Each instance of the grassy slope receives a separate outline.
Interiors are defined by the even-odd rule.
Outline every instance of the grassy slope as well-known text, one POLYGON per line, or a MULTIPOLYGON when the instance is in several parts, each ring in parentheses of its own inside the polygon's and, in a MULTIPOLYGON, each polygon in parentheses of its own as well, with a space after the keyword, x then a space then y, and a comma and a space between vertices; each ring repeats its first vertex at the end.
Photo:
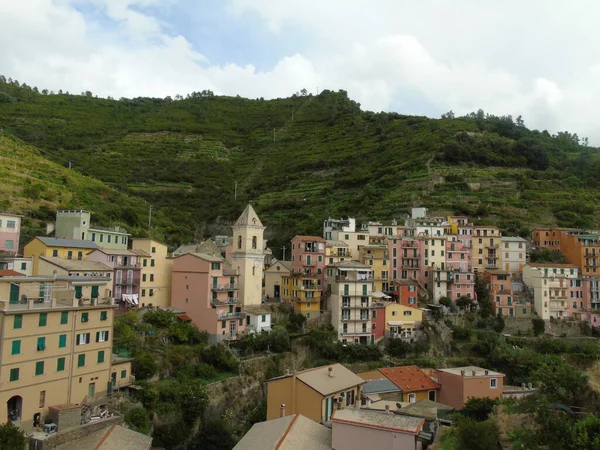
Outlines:
POLYGON ((165 225, 162 230, 171 243, 185 242, 211 232, 226 232, 229 221, 234 219, 247 201, 252 200, 269 227, 278 233, 277 242, 283 242, 295 233, 319 233, 323 218, 351 214, 359 218, 400 219, 411 206, 424 205, 439 212, 470 214, 514 232, 531 225, 558 223, 556 214, 566 209, 569 223, 591 224, 598 221, 597 197, 599 188, 560 171, 561 167, 582 156, 597 164, 597 155, 578 146, 565 145, 551 136, 521 128, 520 135, 537 140, 551 160, 548 169, 535 172, 515 162, 505 163, 503 150, 513 148, 518 138, 508 130, 472 137, 469 143, 460 142, 456 135, 465 131, 478 133, 489 123, 471 119, 437 120, 407 116, 365 113, 342 93, 325 93, 318 97, 300 97, 267 101, 225 97, 195 98, 174 102, 151 99, 119 101, 65 95, 43 96, 4 84, 4 92, 13 97, 0 108, 0 126, 46 150, 48 156, 61 163, 72 159, 76 168, 149 201, 176 225, 165 225), (480 164, 446 164, 442 154, 449 144, 474 148, 486 157, 485 168, 480 164), (238 199, 234 200, 234 184, 238 182, 238 199))

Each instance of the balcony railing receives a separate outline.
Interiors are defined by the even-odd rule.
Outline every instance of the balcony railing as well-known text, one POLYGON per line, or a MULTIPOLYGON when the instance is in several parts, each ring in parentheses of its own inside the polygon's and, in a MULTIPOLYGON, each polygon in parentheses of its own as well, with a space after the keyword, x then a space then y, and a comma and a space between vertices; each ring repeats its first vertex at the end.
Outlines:
POLYGON ((239 302, 239 298, 235 297, 228 297, 227 299, 223 300, 216 299, 212 299, 211 302, 213 306, 229 305, 238 304, 239 302))
POLYGON ((337 275, 335 278, 336 281, 345 282, 356 282, 373 281, 374 279, 373 275, 369 276, 347 276, 337 275))
POLYGON ((117 279, 115 284, 118 285, 123 285, 130 286, 139 284, 139 282, 132 278, 127 278, 125 279, 117 279))
POLYGON ((309 284, 307 285, 302 285, 300 286, 300 290, 319 290, 318 286, 315 284, 309 284))
POLYGON ((370 320, 368 315, 364 316, 342 316, 342 318, 341 320, 345 322, 350 321, 366 321, 370 320))
POLYGON ((297 297, 293 297, 293 301, 299 303, 303 303, 301 302, 308 303, 317 303, 321 301, 321 299, 317 297, 309 297, 303 298, 297 297))
POLYGON ((225 285, 214 285, 211 287, 212 291, 227 291, 238 290, 238 285, 234 284, 229 284, 225 285))
POLYGON ((238 319, 245 318, 246 314, 242 312, 233 312, 231 313, 221 313, 217 316, 219 320, 238 319))

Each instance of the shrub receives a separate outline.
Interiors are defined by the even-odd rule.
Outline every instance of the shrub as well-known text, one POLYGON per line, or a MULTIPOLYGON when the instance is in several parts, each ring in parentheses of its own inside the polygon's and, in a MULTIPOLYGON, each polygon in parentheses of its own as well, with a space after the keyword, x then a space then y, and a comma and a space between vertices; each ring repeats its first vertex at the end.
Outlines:
POLYGON ((545 321, 539 317, 536 317, 532 318, 532 324, 533 328, 534 336, 538 336, 544 334, 545 332, 545 321))
POLYGON ((150 352, 145 351, 141 351, 137 353, 133 362, 133 368, 136 378, 141 380, 145 380, 150 378, 156 374, 158 367, 156 361, 154 357, 150 352))
POLYGON ((204 379, 210 379, 215 378, 218 372, 217 371, 212 365, 204 363, 199 363, 201 364, 196 365, 195 372, 198 377, 204 379))
POLYGON ((144 434, 148 434, 151 428, 151 423, 149 414, 144 408, 140 407, 136 407, 126 412, 124 419, 126 424, 133 430, 144 434))

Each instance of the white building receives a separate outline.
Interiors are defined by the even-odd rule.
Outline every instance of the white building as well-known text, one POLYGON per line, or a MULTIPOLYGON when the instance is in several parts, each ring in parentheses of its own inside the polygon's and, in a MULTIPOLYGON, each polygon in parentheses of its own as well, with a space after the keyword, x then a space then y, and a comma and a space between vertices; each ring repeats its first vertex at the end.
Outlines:
POLYGON ((329 218, 324 221, 323 230, 323 235, 324 239, 329 240, 338 240, 337 236, 337 232, 356 232, 356 222, 355 218, 350 218, 350 217, 346 219, 335 219, 329 218), (337 237, 332 237, 335 235, 337 237))
POLYGON ((9 257, 3 258, 0 262, 0 270, 12 270, 20 273, 26 276, 32 276, 33 270, 33 258, 19 257, 9 257))
POLYGON ((258 306, 249 306, 245 308, 246 318, 246 326, 247 333, 259 333, 263 331, 267 332, 271 332, 271 321, 272 315, 271 311, 267 308, 262 307, 258 306))
POLYGON ((338 340, 345 344, 356 343, 367 344, 372 342, 371 334, 372 326, 370 311, 372 303, 373 279, 373 271, 367 266, 354 261, 344 261, 327 268, 327 277, 328 291, 330 292, 329 307, 332 313, 332 324, 338 335, 338 340))
POLYGON ((579 270, 577 266, 570 264, 526 264, 523 268, 523 281, 529 289, 533 289, 534 299, 534 309, 540 318, 547 320, 551 317, 558 318, 569 316, 569 311, 570 293, 573 281, 579 278, 579 270))
POLYGON ((501 269, 514 275, 522 272, 523 267, 526 263, 527 255, 527 241, 520 237, 501 237, 501 244, 500 254, 501 262, 501 269))

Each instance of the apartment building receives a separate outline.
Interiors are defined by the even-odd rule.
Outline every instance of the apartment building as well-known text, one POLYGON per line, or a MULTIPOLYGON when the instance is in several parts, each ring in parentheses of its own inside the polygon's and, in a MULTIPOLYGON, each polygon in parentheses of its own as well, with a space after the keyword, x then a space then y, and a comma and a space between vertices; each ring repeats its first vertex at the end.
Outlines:
POLYGON ((523 266, 527 263, 527 241, 520 237, 509 237, 505 236, 501 238, 500 263, 500 268, 505 271, 510 273, 514 277, 521 274, 523 266))
POLYGON ((398 225, 396 221, 392 221, 391 223, 387 224, 380 222, 368 222, 366 226, 368 230, 370 238, 391 238, 399 235, 403 227, 398 225))
POLYGON ((389 268, 390 256, 389 258, 388 244, 370 244, 359 246, 359 262, 370 267, 373 272, 374 279, 373 284, 373 290, 379 292, 393 292, 389 268))
POLYGON ((583 276, 592 276, 590 277, 600 276, 600 235, 580 231, 574 232, 573 231, 567 232, 561 232, 560 243, 561 251, 569 263, 577 265, 580 269, 583 276))
POLYGON ((497 227, 493 226, 473 226, 472 253, 472 263, 474 272, 482 272, 486 269, 490 269, 499 268, 501 236, 500 231, 497 227))
POLYGON ((516 317, 517 304, 516 299, 511 287, 511 275, 509 272, 498 269, 486 269, 483 275, 483 279, 487 286, 489 293, 489 298, 492 304, 494 316, 498 314, 509 317, 516 317))
POLYGON ((550 228, 534 228, 532 231, 532 243, 534 247, 542 249, 547 249, 553 251, 561 251, 561 236, 562 230, 567 230, 578 231, 575 229, 568 229, 556 227, 550 228))
POLYGON ((376 343, 385 337, 386 325, 386 306, 390 303, 385 301, 374 301, 371 306, 371 311, 370 309, 372 326, 371 327, 371 341, 376 343))
POLYGON ((422 322, 422 310, 414 307, 392 302, 387 304, 385 307, 385 336, 391 338, 400 338, 410 340, 414 339, 416 331, 420 326, 422 322))
POLYGON ((475 299, 475 274, 473 271, 471 249, 471 239, 466 237, 468 235, 457 235, 455 236, 449 236, 446 242, 446 266, 448 270, 448 287, 447 296, 455 301, 461 297, 465 296, 475 299))
POLYGON ((338 339, 343 343, 354 343, 367 344, 372 342, 372 326, 370 311, 372 303, 373 281, 373 273, 370 267, 354 261, 344 261, 327 268, 327 288, 330 295, 328 305, 332 313, 332 324, 338 335, 338 339))
POLYGON ((418 307, 418 301, 419 287, 417 283, 413 281, 405 280, 399 280, 394 282, 395 289, 394 294, 395 300, 399 303, 406 306, 413 307, 418 307))
POLYGON ((0 213, 0 256, 14 256, 18 255, 20 240, 21 220, 23 216, 4 213, 0 213))
POLYGON ((99 247, 110 249, 127 249, 130 236, 124 229, 118 226, 112 227, 91 226, 91 212, 84 210, 57 210, 55 229, 55 237, 59 238, 91 241, 97 243, 99 247))
POLYGON ((289 275, 292 269, 291 261, 281 261, 275 260, 264 272, 264 287, 265 297, 267 301, 272 300, 278 301, 281 300, 283 291, 283 277, 289 275))
POLYGON ((596 277, 591 278, 585 278, 582 280, 583 286, 583 295, 584 307, 587 309, 596 310, 600 310, 600 278, 596 277))
MULTIPOLYGON (((570 317, 572 308, 571 295, 572 283, 576 284, 579 277, 579 272, 578 267, 572 264, 552 264, 528 263, 523 268, 523 281, 529 288, 533 290, 534 300, 534 309, 538 316, 547 321, 551 317, 557 318, 570 317)), ((583 291, 580 287, 576 292, 583 291)))
POLYGON ((266 241, 264 239, 264 232, 266 228, 261 221, 251 204, 248 205, 232 227, 233 233, 233 248, 228 258, 233 268, 238 271, 240 279, 240 290, 239 295, 241 304, 245 306, 254 305, 261 305, 263 297, 262 288, 265 254, 266 241))
POLYGON ((324 239, 329 240, 338 240, 338 236, 341 231, 341 233, 356 232, 356 220, 350 217, 346 219, 335 219, 329 218, 324 220, 323 231, 323 235, 324 239))
POLYGON ((95 249, 99 248, 97 244, 93 242, 82 240, 54 238, 50 237, 36 237, 24 246, 24 257, 33 259, 33 266, 32 271, 34 276, 38 274, 39 257, 51 257, 72 260, 85 260, 88 253, 95 249))
POLYGON ((127 306, 136 307, 139 303, 141 290, 140 285, 142 277, 141 270, 140 255, 130 250, 116 249, 97 249, 90 252, 87 256, 87 260, 98 262, 113 268, 113 292, 115 300, 123 306, 127 306))
POLYGON ((105 396, 108 390, 130 378, 130 364, 119 364, 119 372, 112 370, 112 338, 114 301, 110 296, 110 281, 101 277, 79 276, 35 276, 31 277, 0 277, 0 325, 2 332, 0 359, 0 404, 5 405, 5 418, 26 430, 31 430, 35 418, 41 424, 51 406, 66 405, 80 405, 105 396))
POLYGON ((325 257, 326 251, 326 240, 317 236, 296 236, 291 240, 292 250, 292 272, 314 275, 318 278, 318 285, 320 289, 324 290, 325 271, 326 261, 325 257))
POLYGON ((240 287, 240 279, 237 270, 226 266, 226 262, 222 257, 210 254, 188 253, 174 258, 172 266, 172 283, 171 306, 185 311, 197 328, 208 333, 209 343, 213 344, 225 340, 235 340, 242 336, 246 328, 246 315, 242 308, 241 302, 238 295, 240 287))
POLYGON ((138 256, 138 260, 141 264, 141 279, 139 287, 140 292, 139 303, 142 306, 150 305, 163 308, 171 306, 171 283, 173 259, 169 257, 167 245, 157 241, 147 238, 134 238, 132 241, 132 252, 138 256))
POLYGON ((468 366, 446 369, 438 369, 434 370, 432 377, 434 381, 441 385, 438 401, 443 404, 451 406, 457 410, 462 409, 469 398, 489 398, 493 399, 500 398, 503 392, 503 383, 505 375, 501 373, 475 366, 468 366))
POLYGON ((325 257, 326 265, 333 265, 339 262, 347 260, 352 260, 352 256, 350 252, 348 244, 342 241, 327 240, 325 247, 325 257))
POLYGON ((425 257, 424 259, 425 240, 422 239, 397 237, 388 240, 388 244, 391 261, 391 276, 393 280, 411 280, 423 285, 425 282, 425 257))
POLYGON ((8 256, 6 257, 0 257, 0 270, 12 270, 21 273, 22 275, 29 276, 33 275, 33 258, 31 257, 8 256))
POLYGON ((313 319, 320 316, 322 295, 321 276, 314 274, 309 274, 301 272, 291 272, 290 274, 282 277, 282 284, 283 290, 281 298, 285 302, 292 305, 295 312, 302 314, 308 319, 313 319))

